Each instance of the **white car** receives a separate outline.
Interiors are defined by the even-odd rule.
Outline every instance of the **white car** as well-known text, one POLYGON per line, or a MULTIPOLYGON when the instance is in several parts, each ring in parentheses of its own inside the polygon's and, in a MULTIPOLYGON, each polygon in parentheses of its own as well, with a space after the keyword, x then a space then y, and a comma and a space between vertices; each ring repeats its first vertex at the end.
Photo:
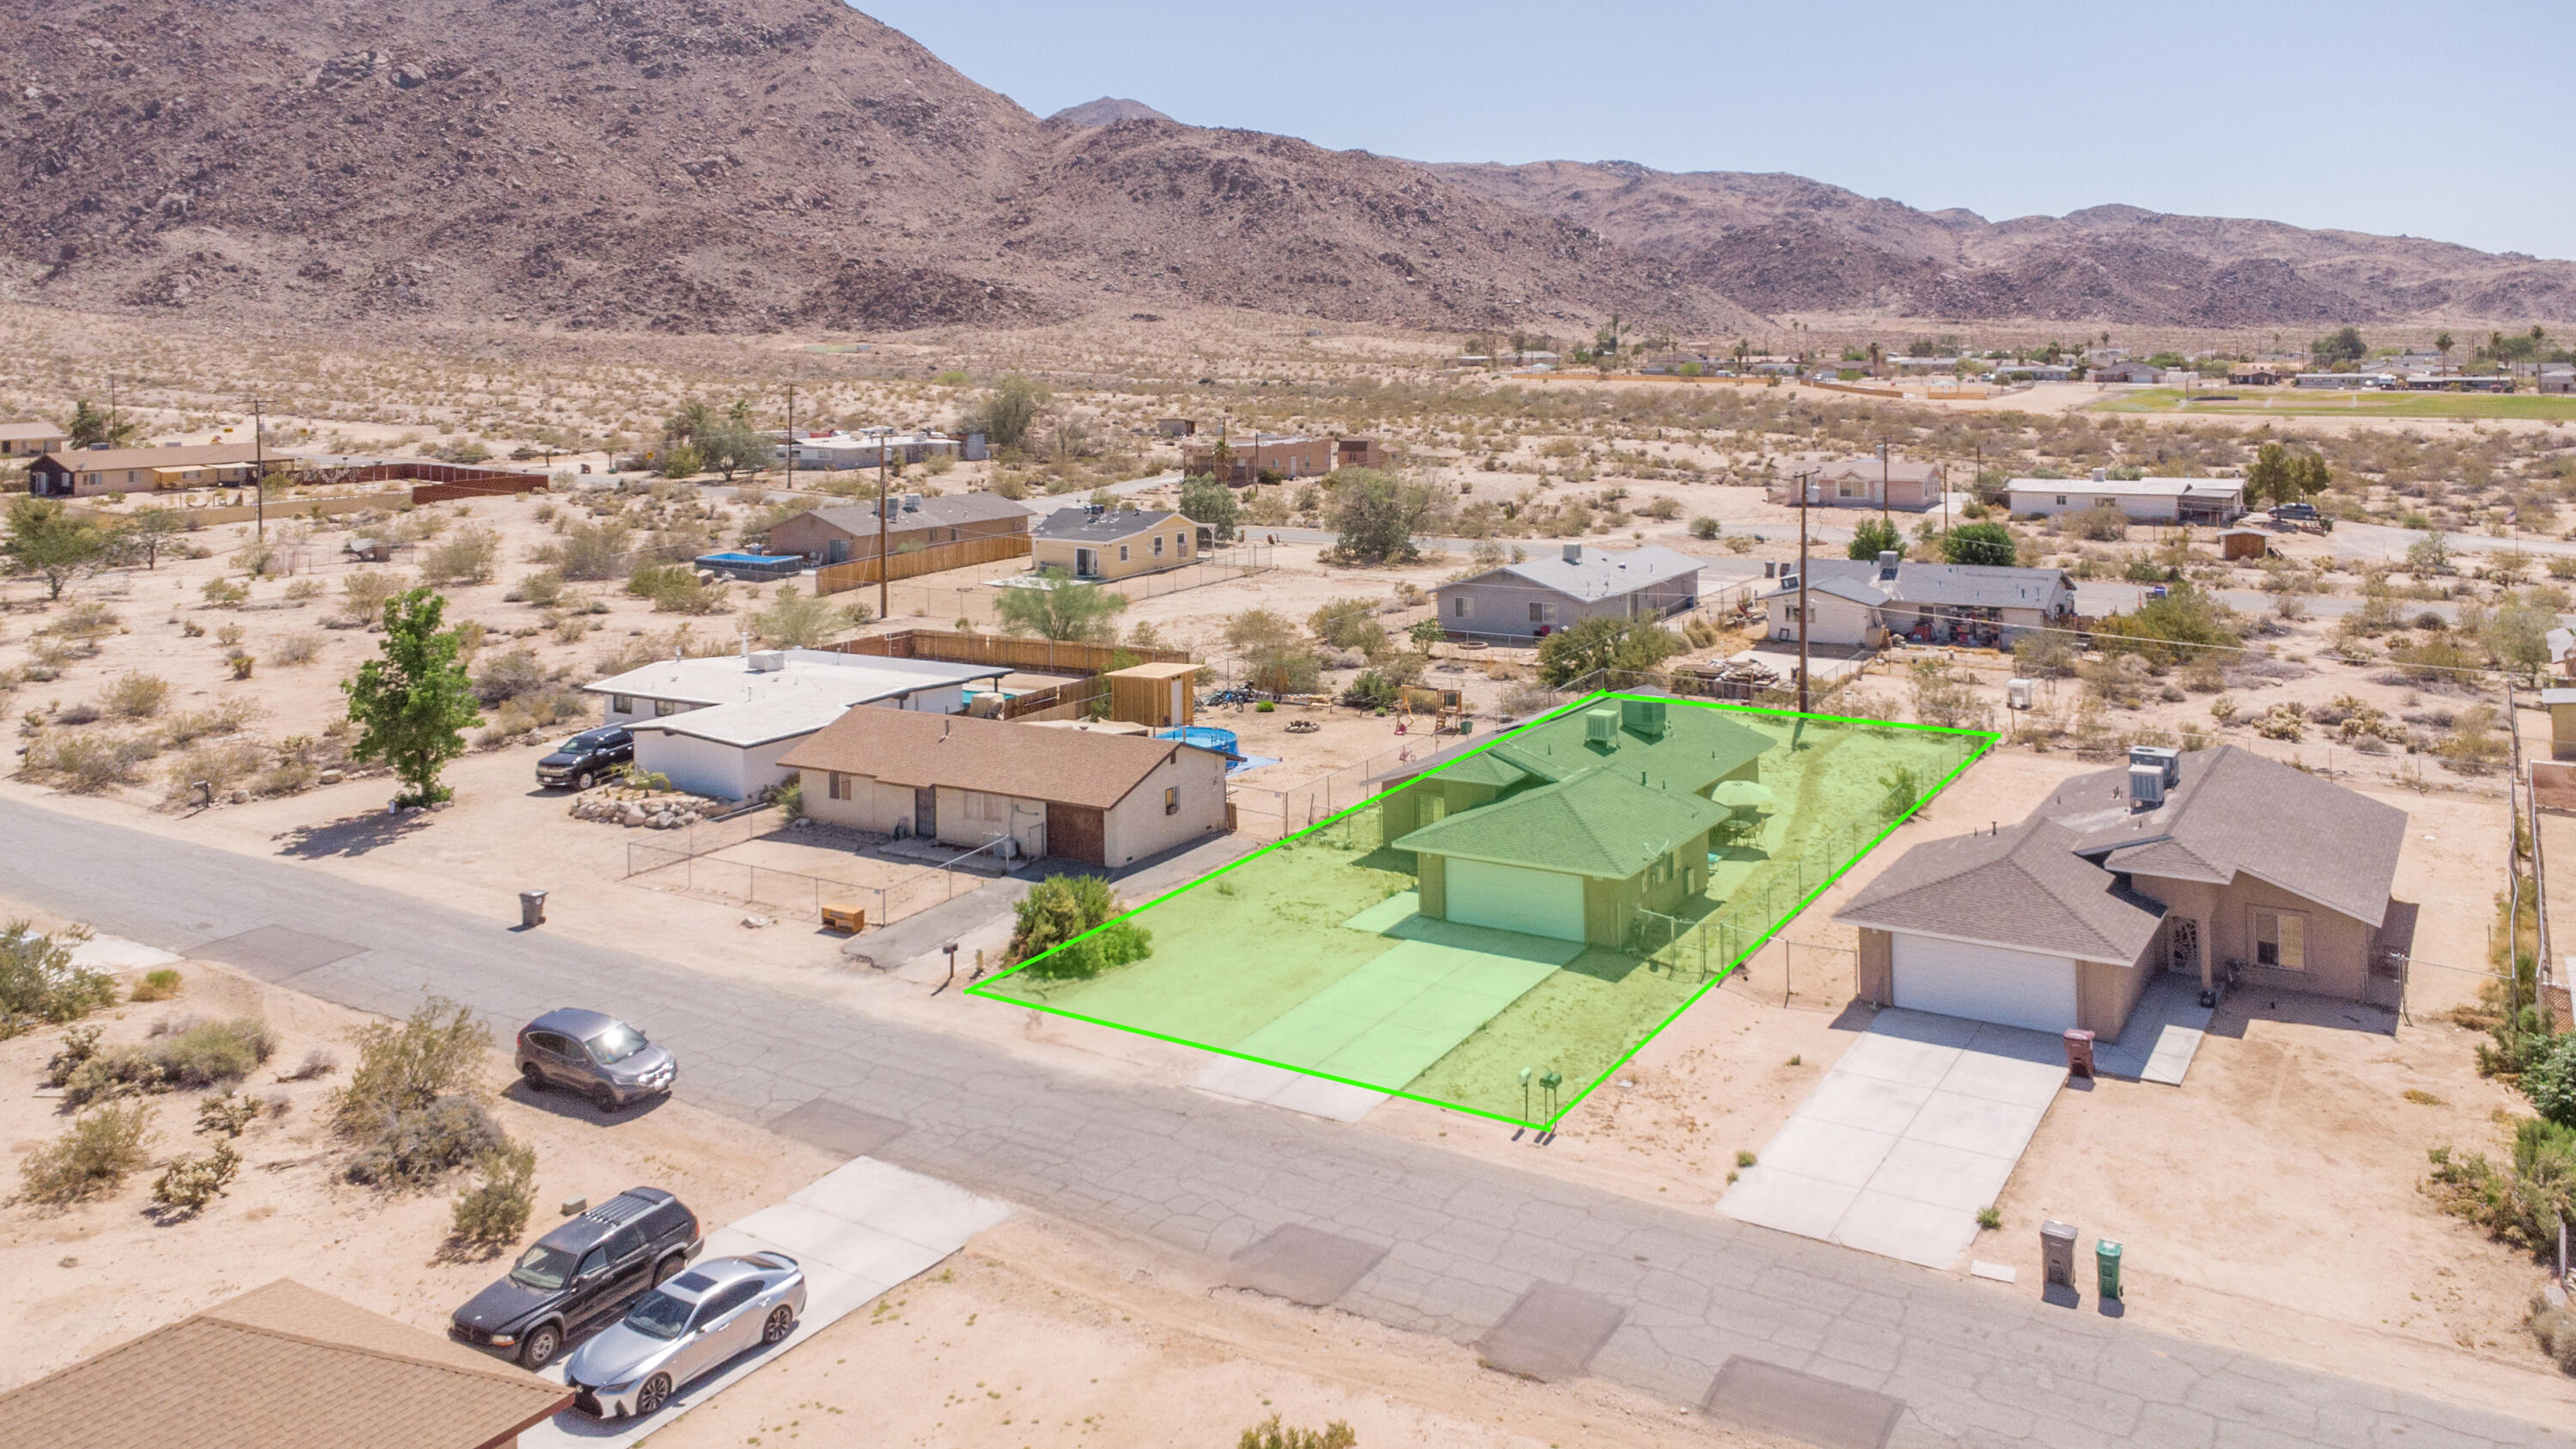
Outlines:
POLYGON ((618 1323, 584 1343, 566 1364, 566 1379, 582 1412, 601 1418, 651 1415, 691 1382, 727 1364, 743 1352, 780 1343, 790 1335, 806 1303, 807 1289, 800 1266, 784 1254, 766 1252, 703 1261, 645 1294, 618 1323))

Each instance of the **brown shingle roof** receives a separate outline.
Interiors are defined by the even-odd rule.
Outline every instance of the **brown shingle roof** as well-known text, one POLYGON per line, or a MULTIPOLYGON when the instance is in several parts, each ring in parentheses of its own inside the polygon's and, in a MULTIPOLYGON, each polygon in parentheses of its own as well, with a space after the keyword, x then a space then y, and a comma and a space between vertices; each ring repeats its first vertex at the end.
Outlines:
POLYGON ((2078 836, 2048 820, 2031 820, 2009 832, 1932 841, 1910 849, 1833 916, 1837 922, 1966 939, 2095 961, 2132 963, 2151 940, 2164 912, 2162 905, 2121 887, 2115 874, 2096 867, 2075 852, 2078 836))
POLYGON ((1036 729, 1006 722, 861 705, 790 750, 780 762, 789 768, 826 770, 871 777, 887 784, 950 787, 1095 808, 1111 808, 1186 745, 1150 737, 1036 729))
MULTIPOLYGON (((141 447, 98 450, 90 449, 47 453, 44 457, 67 471, 82 472, 194 466, 225 466, 251 463, 255 456, 254 445, 245 443, 167 447, 141 447)), ((285 461, 281 455, 271 455, 274 461, 285 461)))
POLYGON ((0 1449, 378 1449, 486 1449, 557 1413, 572 1401, 565 1388, 289 1280, 280 1280, 0 1395, 0 1449))

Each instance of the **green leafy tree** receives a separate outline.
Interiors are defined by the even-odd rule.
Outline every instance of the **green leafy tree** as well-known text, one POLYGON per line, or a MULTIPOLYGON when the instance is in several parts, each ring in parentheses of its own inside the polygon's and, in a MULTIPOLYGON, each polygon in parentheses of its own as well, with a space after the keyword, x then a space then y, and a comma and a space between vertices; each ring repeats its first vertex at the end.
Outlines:
POLYGON ((704 456, 693 443, 681 442, 669 448, 664 455, 661 470, 663 476, 675 479, 690 477, 707 469, 704 456))
POLYGON ((135 423, 120 420, 111 423, 109 414, 94 408, 87 399, 76 400, 74 417, 66 431, 71 445, 76 448, 88 448, 103 444, 115 446, 129 442, 140 431, 135 423))
POLYGON ((445 600, 429 588, 415 588, 384 604, 381 658, 367 661, 342 686, 349 700, 348 718, 362 729, 351 755, 360 760, 383 759, 407 787, 397 803, 428 806, 453 795, 438 779, 442 766, 466 752, 465 729, 483 724, 469 677, 460 662, 461 640, 457 632, 441 630, 445 600))
POLYGON ((866 622, 845 609, 834 605, 819 596, 803 594, 792 584, 782 584, 771 606, 752 616, 752 626, 764 645, 782 648, 814 648, 828 641, 833 634, 866 622))
POLYGON ((1043 587, 1000 589, 994 606, 1007 631, 1062 642, 1105 642, 1115 635, 1115 616, 1128 607, 1127 596, 1073 580, 1062 568, 1052 567, 1040 571, 1043 587))
POLYGON ((2312 345, 2312 358, 2321 370, 2332 371, 2341 370, 2358 363, 2368 355, 2368 347, 2354 326, 2346 325, 2335 332, 2319 338, 2312 345))
POLYGON ((1942 537, 1944 559, 1951 564, 2010 567, 2017 561, 2017 546, 2009 530, 2000 523, 1983 522, 1962 525, 1942 537))
POLYGON ((157 568, 157 551, 186 529, 185 519, 177 510, 149 505, 139 510, 117 532, 116 538, 118 549, 128 552, 140 552, 146 559, 147 568, 157 568))
POLYGON ((1652 621, 1597 617, 1582 620, 1541 640, 1537 663, 1541 680, 1552 688, 1561 688, 1580 678, 1602 669, 1639 673, 1650 671, 1685 647, 1680 638, 1652 621))
POLYGON ((2547 667, 2551 657, 2546 635, 2557 626, 2557 613, 2550 601, 2528 592, 2506 599, 2485 622, 2481 639, 2502 665, 2529 675, 2547 667))
POLYGON ((1150 956, 1150 932, 1130 921, 1113 919, 1121 913, 1106 881, 1097 876, 1056 876, 1045 877, 1016 905, 1014 931, 1007 950, 1013 962, 1029 962, 1024 974, 1039 980, 1089 979, 1108 969, 1150 956))
POLYGON ((1865 519, 1856 526, 1854 536, 1847 549, 1847 557, 1853 560, 1874 561, 1884 551, 1903 553, 1905 546, 1901 530, 1889 520, 1865 519))
POLYGON ((665 442, 675 445, 697 439, 713 431, 718 423, 717 415, 706 403, 692 401, 665 420, 661 428, 665 442))
POLYGON ((91 521, 73 514, 58 500, 22 496, 11 501, 8 512, 9 533, 0 550, 8 574, 41 576, 47 583, 50 598, 58 600, 66 583, 99 563, 110 552, 110 537, 91 521))
POLYGON ((2097 645, 2107 653, 2135 652, 2168 662, 2202 657, 2212 649, 2230 647, 2241 642, 2226 606, 2185 582, 2174 583, 2164 597, 2148 599, 2131 612, 2109 616, 2095 626, 2097 645))
POLYGON ((1194 523, 1209 526, 1215 542, 1222 544, 1233 541, 1240 519, 1241 507, 1232 490, 1212 477, 1193 477, 1183 479, 1180 490, 1179 511, 1194 523))
POLYGON ((2576 1031, 2551 1036, 2522 1073, 2517 1083, 2543 1117, 2562 1127, 2576 1127, 2576 1031))
POLYGON ((730 482, 737 472, 757 471, 767 466, 777 445, 771 437, 741 421, 730 419, 694 441, 703 466, 719 471, 730 482))
POLYGON ((1052 397, 1046 386, 1015 371, 997 379, 984 398, 962 415, 959 426, 964 433, 982 432, 993 449, 1023 449, 1037 417, 1052 397))
POLYGON ((1415 562, 1421 555, 1412 538, 1432 512, 1438 500, 1429 488, 1404 482, 1380 470, 1347 467, 1328 476, 1325 484, 1333 493, 1333 521, 1338 536, 1330 558, 1340 564, 1366 566, 1415 562))

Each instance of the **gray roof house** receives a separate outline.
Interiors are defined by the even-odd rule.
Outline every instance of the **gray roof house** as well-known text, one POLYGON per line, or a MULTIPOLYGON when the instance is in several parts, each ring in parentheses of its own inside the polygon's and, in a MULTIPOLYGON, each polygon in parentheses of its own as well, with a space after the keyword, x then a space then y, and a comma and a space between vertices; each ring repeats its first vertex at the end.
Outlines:
MULTIPOLYGON (((888 553, 1000 534, 1028 533, 1033 516, 1026 506, 991 492, 971 492, 931 496, 909 493, 888 498, 883 527, 888 553)), ((769 527, 766 542, 771 552, 800 554, 823 565, 876 556, 881 525, 874 500, 861 504, 815 509, 783 519, 769 527)))
POLYGON ((2405 812, 2264 757, 2223 745, 2195 752, 2135 746, 2127 765, 2070 779, 2014 828, 1917 845, 1884 870, 1834 916, 1860 930, 1860 995, 1873 1002, 2053 1032, 2079 1026, 2114 1039, 2153 972, 2177 971, 2203 991, 2229 981, 2391 1007, 2400 999, 2416 908, 2390 896, 2407 825, 2405 812))
MULTIPOLYGON (((1879 643, 1877 633, 1920 642, 2001 646, 2027 630, 2058 625, 2072 617, 2075 607, 2072 580, 2062 570, 1904 562, 1891 552, 1874 562, 1837 559, 1810 560, 1807 582, 1808 638, 1811 645, 1858 646, 1879 643)), ((1766 634, 1775 641, 1797 639, 1799 592, 1794 569, 1761 598, 1767 611, 1766 634)))
POLYGON ((1619 552, 1566 542, 1557 555, 1507 564, 1435 588, 1438 617, 1449 637, 1524 640, 1543 636, 1589 618, 1658 619, 1696 606, 1701 559, 1652 545, 1619 552))

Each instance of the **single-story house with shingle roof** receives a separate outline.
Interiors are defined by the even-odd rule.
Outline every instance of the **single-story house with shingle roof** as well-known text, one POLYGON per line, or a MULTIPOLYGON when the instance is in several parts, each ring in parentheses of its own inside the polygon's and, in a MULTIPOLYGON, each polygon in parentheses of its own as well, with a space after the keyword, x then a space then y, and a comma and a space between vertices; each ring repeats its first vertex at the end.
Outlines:
MULTIPOLYGON (((1034 515, 1026 506, 991 492, 969 492, 932 496, 910 493, 889 497, 882 524, 887 552, 894 553, 975 538, 1029 532, 1034 515)), ((771 552, 801 555, 823 565, 875 557, 878 548, 880 524, 877 504, 872 500, 864 504, 827 507, 796 514, 770 525, 765 540, 771 552)))
POLYGON ((1707 797, 1722 779, 1758 780, 1760 756, 1778 742, 1715 709, 1623 698, 1540 726, 1473 752, 1427 759, 1408 777, 1377 782, 1398 786, 1379 803, 1384 836, 1394 849, 1415 853, 1420 915, 1556 938, 1620 947, 1641 910, 1669 912, 1706 887, 1709 834, 1732 813, 1707 797))
POLYGON ((1033 529, 1032 568, 1061 570, 1076 580, 1115 580, 1194 563, 1196 526, 1179 512, 1167 510, 1110 509, 1086 505, 1055 510, 1033 529))
POLYGON ((1698 574, 1706 561, 1652 544, 1623 552, 1566 542, 1556 557, 1539 557, 1503 565, 1438 586, 1434 591, 1438 620, 1451 637, 1541 637, 1588 618, 1659 619, 1696 606, 1698 574))
MULTIPOLYGON (((2026 630, 2067 625, 2075 612, 2072 580, 2063 570, 1905 562, 1890 553, 1873 562, 1839 559, 1811 559, 1806 587, 1809 643, 1851 647, 1873 643, 1873 631, 1882 630, 1896 637, 1946 643, 2008 644, 2026 630)), ((1767 633, 1773 640, 1794 640, 1798 634, 1799 588, 1793 565, 1761 600, 1767 609, 1767 633)))
POLYGON ((570 1408, 574 1395, 564 1385, 283 1278, 102 1351, 0 1396, 0 1442, 54 1449, 133 1449, 144 1446, 258 1446, 262 1449, 512 1449, 524 1432, 570 1408))
POLYGON ((2080 1027, 2116 1038, 2152 972, 2174 971, 2206 991, 2225 981, 2391 1006, 2400 1000, 2416 908, 2390 896, 2407 822, 2404 811, 2258 755, 2223 746, 2192 752, 2137 746, 2126 766, 2071 778, 2016 827, 1914 846, 1861 890, 1833 919, 1859 928, 1859 996, 1872 1002, 2046 1031, 2080 1027))

